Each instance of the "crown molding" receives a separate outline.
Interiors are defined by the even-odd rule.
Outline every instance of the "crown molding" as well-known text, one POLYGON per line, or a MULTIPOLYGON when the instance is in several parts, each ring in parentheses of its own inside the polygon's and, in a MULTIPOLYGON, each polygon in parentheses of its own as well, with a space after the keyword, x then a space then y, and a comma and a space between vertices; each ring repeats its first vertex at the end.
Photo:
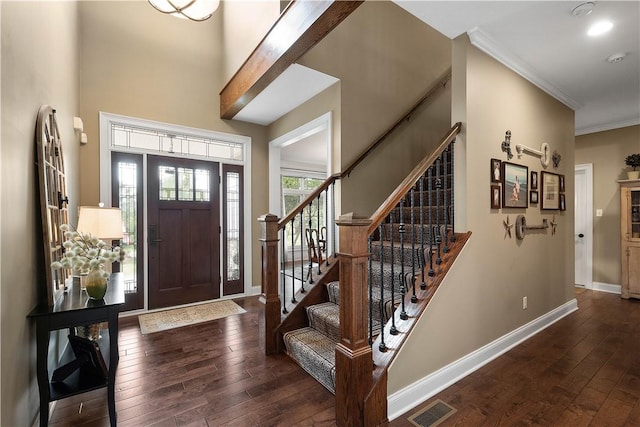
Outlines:
POLYGON ((476 26, 467 32, 472 44, 479 49, 509 68, 575 111, 584 106, 579 102, 573 99, 549 82, 538 76, 535 70, 528 64, 516 55, 511 52, 490 36, 476 26))
POLYGON ((587 126, 576 128, 575 135, 577 136, 594 133, 627 127, 636 125, 640 125, 640 117, 637 118, 621 121, 605 123, 591 126, 587 126))

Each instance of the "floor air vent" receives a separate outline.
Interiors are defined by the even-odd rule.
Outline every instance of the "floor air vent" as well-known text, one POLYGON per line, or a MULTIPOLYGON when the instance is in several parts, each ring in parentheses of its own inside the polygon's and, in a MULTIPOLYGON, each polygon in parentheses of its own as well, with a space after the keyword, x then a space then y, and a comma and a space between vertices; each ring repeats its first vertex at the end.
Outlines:
POLYGON ((434 427, 438 425, 456 412, 456 409, 440 400, 437 400, 410 416, 408 419, 412 424, 418 427, 434 427))

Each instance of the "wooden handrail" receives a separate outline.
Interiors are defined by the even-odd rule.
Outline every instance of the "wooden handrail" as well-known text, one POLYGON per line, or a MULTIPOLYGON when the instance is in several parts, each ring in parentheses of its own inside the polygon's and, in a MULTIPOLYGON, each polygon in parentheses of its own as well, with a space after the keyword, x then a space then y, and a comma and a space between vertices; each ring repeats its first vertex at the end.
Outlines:
POLYGON ((441 143, 437 149, 431 154, 423 159, 400 184, 373 214, 370 219, 372 221, 368 229, 370 235, 384 220, 416 183, 418 180, 444 151, 455 138, 461 129, 461 121, 453 126, 443 138, 441 143))
POLYGON ((349 176, 356 166, 360 163, 379 145, 406 120, 410 119, 413 114, 423 103, 434 95, 437 91, 446 86, 446 85, 451 79, 451 67, 446 72, 437 79, 435 83, 431 86, 423 96, 384 133, 369 146, 365 150, 365 151, 342 172, 340 177, 343 178, 349 176))
POLYGON ((294 218, 320 194, 324 191, 338 179, 342 179, 349 176, 354 169, 359 164, 376 148, 395 130, 405 121, 409 119, 422 104, 429 99, 439 90, 447 84, 451 78, 451 67, 437 79, 437 80, 417 102, 398 120, 370 145, 343 171, 339 173, 331 175, 300 203, 285 217, 278 221, 278 227, 279 230, 284 228, 286 224, 294 218))

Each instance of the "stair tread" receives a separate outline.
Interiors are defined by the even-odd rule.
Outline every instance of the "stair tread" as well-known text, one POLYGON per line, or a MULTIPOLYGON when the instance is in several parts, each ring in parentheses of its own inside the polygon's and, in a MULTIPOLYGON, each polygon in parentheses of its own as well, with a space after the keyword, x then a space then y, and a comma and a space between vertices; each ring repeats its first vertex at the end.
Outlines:
POLYGON ((289 356, 306 371, 330 391, 335 394, 335 352, 336 342, 320 332, 310 327, 305 327, 285 333, 283 337, 289 356))
POLYGON ((324 334, 336 342, 339 340, 339 305, 330 301, 307 307, 307 311, 310 327, 324 334))

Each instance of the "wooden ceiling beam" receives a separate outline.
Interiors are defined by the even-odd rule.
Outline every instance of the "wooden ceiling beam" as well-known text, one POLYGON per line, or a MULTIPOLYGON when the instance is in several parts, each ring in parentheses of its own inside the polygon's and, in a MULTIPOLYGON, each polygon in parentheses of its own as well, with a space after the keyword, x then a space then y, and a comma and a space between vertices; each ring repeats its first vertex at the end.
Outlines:
POLYGON ((220 115, 222 119, 231 119, 293 63, 316 44, 360 5, 363 1, 319 0, 293 0, 283 12, 276 22, 252 53, 221 91, 220 96, 220 115))

